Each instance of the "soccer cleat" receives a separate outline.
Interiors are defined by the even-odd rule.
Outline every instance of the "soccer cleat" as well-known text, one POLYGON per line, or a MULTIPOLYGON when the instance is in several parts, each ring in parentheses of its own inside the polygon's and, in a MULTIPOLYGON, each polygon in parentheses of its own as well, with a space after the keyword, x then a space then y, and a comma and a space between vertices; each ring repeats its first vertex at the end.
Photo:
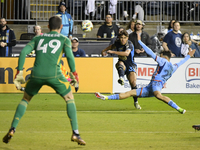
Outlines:
POLYGON ((118 80, 118 83, 122 85, 123 87, 124 83, 124 80, 121 76, 118 80))
POLYGON ((142 109, 138 102, 134 102, 134 105, 136 109, 142 109))
POLYGON ((3 137, 3 142, 7 144, 11 139, 14 135, 15 129, 16 128, 11 128, 7 134, 3 137))
POLYGON ((185 109, 179 108, 178 111, 179 113, 183 114, 187 111, 185 109))
POLYGON ((86 145, 86 142, 83 140, 81 138, 79 134, 74 134, 73 132, 71 139, 71 141, 79 143, 77 144, 80 145, 86 145))
POLYGON ((95 95, 97 98, 104 100, 108 100, 108 97, 103 95, 98 92, 96 92, 95 95))
POLYGON ((196 130, 194 131, 199 130, 200 130, 200 125, 195 125, 191 126, 196 130))

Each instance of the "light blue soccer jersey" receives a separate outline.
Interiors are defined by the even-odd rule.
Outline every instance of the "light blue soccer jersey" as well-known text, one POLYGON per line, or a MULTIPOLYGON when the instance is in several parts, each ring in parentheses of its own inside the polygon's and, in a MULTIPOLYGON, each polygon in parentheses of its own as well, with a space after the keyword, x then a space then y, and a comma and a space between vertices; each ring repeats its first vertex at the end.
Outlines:
POLYGON ((173 64, 166 59, 158 56, 149 48, 141 41, 139 41, 140 45, 143 47, 147 54, 151 56, 158 64, 156 69, 152 76, 152 79, 151 80, 161 81, 163 85, 165 82, 166 84, 166 82, 178 68, 180 66, 187 61, 190 57, 190 55, 188 55, 178 63, 174 64, 173 64))
POLYGON ((190 55, 188 55, 178 63, 174 64, 173 64, 166 59, 158 56, 155 56, 157 55, 141 41, 139 39, 139 44, 141 45, 148 55, 150 55, 158 64, 156 69, 152 76, 151 82, 150 82, 148 86, 143 89, 142 94, 139 95, 139 94, 141 90, 138 89, 137 92, 137 96, 145 97, 152 96, 154 91, 160 91, 163 87, 166 82, 178 68, 180 66, 187 61, 190 57, 190 55))

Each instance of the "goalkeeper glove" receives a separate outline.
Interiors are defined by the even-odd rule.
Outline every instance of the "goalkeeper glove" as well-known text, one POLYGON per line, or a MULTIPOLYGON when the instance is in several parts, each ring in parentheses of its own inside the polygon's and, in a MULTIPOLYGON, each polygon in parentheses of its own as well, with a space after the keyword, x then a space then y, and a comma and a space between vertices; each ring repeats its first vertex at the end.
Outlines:
POLYGON ((75 91, 77 92, 79 88, 79 80, 77 72, 72 72, 74 73, 71 72, 69 73, 71 81, 70 84, 73 86, 75 86, 75 91))
POLYGON ((77 83, 73 86, 75 86, 75 91, 77 92, 79 88, 79 78, 77 72, 75 72, 77 71, 73 72, 73 76, 74 74, 76 81, 77 79, 77 83))
POLYGON ((73 74, 75 77, 75 78, 79 84, 79 78, 77 72, 75 72, 77 71, 73 72, 73 74))
POLYGON ((14 79, 14 83, 17 89, 20 90, 22 89, 21 84, 25 83, 25 79, 23 77, 23 71, 21 70, 19 71, 18 69, 14 79))

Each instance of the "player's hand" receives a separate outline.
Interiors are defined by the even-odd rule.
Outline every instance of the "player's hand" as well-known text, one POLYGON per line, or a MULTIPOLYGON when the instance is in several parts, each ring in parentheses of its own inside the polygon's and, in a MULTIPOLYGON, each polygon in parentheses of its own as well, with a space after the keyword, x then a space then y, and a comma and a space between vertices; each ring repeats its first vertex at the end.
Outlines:
POLYGON ((79 88, 79 81, 78 74, 75 72, 72 73, 71 71, 69 74, 70 76, 70 80, 71 78, 70 84, 75 87, 75 91, 77 92, 79 88))
POLYGON ((191 58, 194 54, 196 50, 194 48, 193 50, 189 50, 188 55, 190 55, 191 58))
POLYGON ((141 40, 141 37, 139 33, 137 33, 137 37, 138 41, 141 40))
POLYGON ((103 57, 104 55, 104 58, 107 54, 106 51, 102 51, 101 53, 103 57))
POLYGON ((73 87, 77 82, 77 79, 76 81, 75 77, 71 71, 69 74, 70 75, 70 79, 71 79, 70 83, 73 87))
POLYGON ((25 80, 23 76, 23 71, 21 70, 19 71, 18 69, 14 79, 14 83, 17 89, 20 90, 22 89, 21 84, 24 84, 25 82, 25 80))
POLYGON ((7 43, 2 42, 1 41, 0 46, 3 47, 7 46, 7 43))
POLYGON ((115 52, 111 50, 108 50, 107 53, 109 54, 113 54, 115 52))
POLYGON ((75 77, 75 78, 79 84, 79 79, 78 74, 75 70, 75 72, 73 72, 73 74, 75 77))

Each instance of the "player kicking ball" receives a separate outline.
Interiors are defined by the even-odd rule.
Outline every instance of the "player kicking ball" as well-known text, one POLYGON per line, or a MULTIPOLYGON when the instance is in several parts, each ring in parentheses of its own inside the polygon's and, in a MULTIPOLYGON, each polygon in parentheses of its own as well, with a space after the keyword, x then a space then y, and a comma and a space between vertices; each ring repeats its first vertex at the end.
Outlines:
MULTIPOLYGON (((134 47, 131 41, 128 40, 129 35, 125 29, 122 29, 122 31, 120 31, 118 37, 115 42, 115 43, 102 50, 102 56, 106 56, 108 52, 108 54, 113 54, 118 55, 118 61, 116 64, 116 68, 118 72, 119 77, 118 82, 119 84, 124 85, 124 76, 125 74, 131 86, 131 89, 137 89, 136 83, 137 75, 136 73, 137 69, 137 65, 134 61, 134 47), (112 50, 115 49, 117 50, 112 50)), ((134 105, 136 109, 141 109, 141 107, 138 102, 137 97, 133 97, 134 101, 134 105)))
POLYGON ((23 76, 23 68, 25 61, 26 55, 30 53, 34 48, 36 55, 33 70, 32 68, 31 74, 26 84, 23 98, 17 107, 11 126, 7 134, 3 138, 3 143, 8 143, 13 136, 20 120, 26 111, 26 109, 33 96, 37 94, 42 86, 45 85, 52 87, 66 102, 66 108, 67 114, 71 124, 72 132, 71 141, 76 142, 80 145, 86 145, 86 142, 80 137, 78 127, 76 108, 73 93, 72 94, 70 83, 62 73, 60 66, 60 59, 62 58, 62 54, 65 53, 70 70, 70 77, 73 81, 75 85, 78 81, 78 75, 76 71, 75 64, 74 56, 72 52, 71 45, 71 41, 67 37, 63 36, 60 32, 62 28, 62 22, 61 18, 57 16, 54 16, 49 19, 49 26, 50 32, 39 36, 34 37, 22 50, 18 62, 18 70, 14 80, 15 85, 19 85, 18 89, 20 89, 20 83, 25 83, 23 76))
POLYGON ((95 96, 100 99, 105 100, 119 100, 127 98, 131 96, 136 97, 151 97, 155 96, 158 99, 164 102, 170 106, 178 111, 179 113, 183 114, 187 111, 186 110, 180 107, 168 97, 162 95, 161 93, 162 87, 163 89, 166 82, 178 68, 180 66, 184 63, 191 57, 194 55, 195 51, 196 50, 189 51, 188 55, 178 63, 177 63, 173 65, 170 61, 171 56, 171 52, 169 51, 162 51, 159 58, 159 56, 156 56, 156 54, 142 42, 140 37, 138 34, 138 41, 140 45, 141 45, 148 55, 150 55, 158 64, 156 69, 152 76, 152 78, 150 82, 146 87, 132 90, 124 93, 116 94, 108 96, 103 95, 99 93, 95 93, 95 96))

